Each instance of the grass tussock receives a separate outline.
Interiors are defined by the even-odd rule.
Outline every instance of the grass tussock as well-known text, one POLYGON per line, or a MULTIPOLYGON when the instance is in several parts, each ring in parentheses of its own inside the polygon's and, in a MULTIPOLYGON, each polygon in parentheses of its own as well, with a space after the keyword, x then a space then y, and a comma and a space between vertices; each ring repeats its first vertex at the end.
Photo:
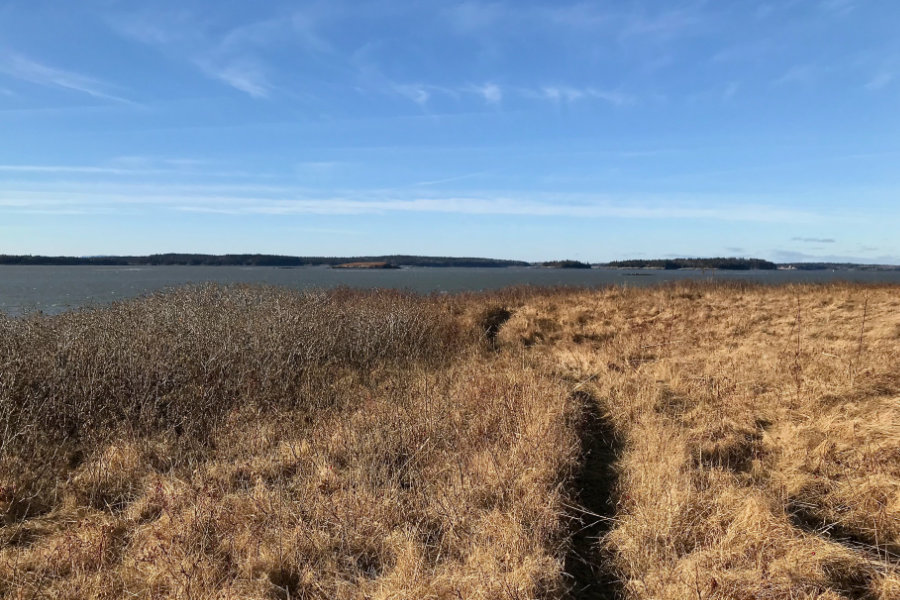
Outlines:
POLYGON ((783 287, 681 283, 648 289, 511 289, 489 294, 423 297, 391 292, 300 293, 268 288, 195 287, 60 316, 0 320, 0 598, 530 598, 739 599, 894 600, 900 596, 900 302, 896 287, 836 285, 783 287))

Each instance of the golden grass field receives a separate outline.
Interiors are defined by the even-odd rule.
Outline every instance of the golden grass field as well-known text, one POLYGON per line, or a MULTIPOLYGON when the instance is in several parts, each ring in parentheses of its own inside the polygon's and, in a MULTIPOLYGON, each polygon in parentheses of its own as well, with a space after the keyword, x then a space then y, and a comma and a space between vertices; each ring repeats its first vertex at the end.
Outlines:
POLYGON ((843 284, 781 287, 683 283, 645 289, 561 290, 518 289, 427 298, 393 292, 291 292, 272 288, 196 287, 63 315, 0 319, 0 598, 248 598, 495 599, 564 598, 897 600, 900 587, 900 288, 843 284))

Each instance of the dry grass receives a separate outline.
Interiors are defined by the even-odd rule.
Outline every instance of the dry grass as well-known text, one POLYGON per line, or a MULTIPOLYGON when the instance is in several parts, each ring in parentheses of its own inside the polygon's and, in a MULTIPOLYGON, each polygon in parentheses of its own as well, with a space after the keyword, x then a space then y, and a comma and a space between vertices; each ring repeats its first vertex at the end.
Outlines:
POLYGON ((574 426, 579 412, 560 383, 510 357, 491 352, 483 337, 479 306, 463 299, 423 298, 394 293, 301 294, 271 289, 207 287, 183 290, 93 311, 2 322, 0 413, 4 433, 0 467, 0 597, 19 598, 529 598, 563 594, 566 583, 562 570, 566 541, 564 484, 576 465, 579 445, 574 426))
POLYGON ((842 285, 782 287, 683 284, 647 290, 615 290, 525 302, 499 336, 509 350, 524 348, 594 396, 625 442, 619 458, 615 526, 603 541, 608 562, 619 574, 629 598, 679 599, 688 598, 866 598, 889 600, 900 598, 900 302, 897 288, 842 285))
POLYGON ((653 289, 521 290, 431 298, 384 292, 299 293, 259 288, 191 288, 92 311, 0 322, 0 598, 511 598, 610 597, 602 584, 580 592, 587 570, 572 568, 572 547, 599 566, 593 577, 615 572, 628 599, 778 598, 895 600, 900 597, 900 303, 897 288, 841 285, 778 288, 685 283, 653 289), (609 455, 585 461, 581 447, 591 428, 612 428, 619 443, 614 494, 584 469, 602 469, 609 455), (578 531, 597 519, 589 513, 613 514, 612 525, 590 554, 581 548, 578 531))

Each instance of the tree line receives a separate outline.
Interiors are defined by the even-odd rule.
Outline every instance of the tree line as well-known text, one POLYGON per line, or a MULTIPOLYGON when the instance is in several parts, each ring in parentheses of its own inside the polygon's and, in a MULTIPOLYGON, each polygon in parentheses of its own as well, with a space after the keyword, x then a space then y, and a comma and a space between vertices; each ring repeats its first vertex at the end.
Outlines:
POLYGON ((431 257, 408 255, 369 256, 353 257, 307 257, 261 254, 227 254, 221 255, 178 253, 168 253, 143 256, 96 256, 80 257, 25 255, 0 255, 0 264, 9 265, 51 265, 68 266, 73 265, 114 266, 139 266, 143 265, 164 266, 261 266, 287 267, 324 265, 329 266, 358 262, 382 262, 397 266, 446 267, 494 267, 529 266, 527 262, 519 261, 469 257, 431 257))
POLYGON ((663 259, 637 259, 609 262, 604 266, 623 268, 656 268, 669 270, 682 269, 700 269, 751 270, 755 269, 772 270, 778 268, 775 263, 763 259, 753 258, 719 257, 715 258, 685 258, 663 259))

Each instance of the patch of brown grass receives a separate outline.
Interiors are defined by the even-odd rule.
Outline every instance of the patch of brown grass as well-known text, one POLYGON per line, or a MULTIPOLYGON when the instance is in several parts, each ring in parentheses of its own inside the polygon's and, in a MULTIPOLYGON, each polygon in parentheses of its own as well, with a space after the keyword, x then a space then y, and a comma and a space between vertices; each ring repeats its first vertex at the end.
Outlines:
POLYGON ((894 599, 900 584, 900 352, 897 334, 900 323, 896 288, 846 285, 777 287, 681 284, 647 290, 612 289, 562 298, 525 302, 501 333, 501 340, 512 352, 526 351, 554 365, 560 375, 592 391, 626 443, 620 457, 616 525, 603 541, 608 562, 619 573, 631 598, 857 598, 894 599))
POLYGON ((0 417, 5 428, 0 457, 0 596, 14 598, 530 598, 562 595, 568 585, 562 571, 566 547, 565 486, 577 464, 579 444, 574 426, 579 410, 560 383, 514 357, 493 354, 483 340, 481 305, 462 298, 423 298, 394 293, 297 293, 271 289, 205 287, 181 290, 107 308, 57 316, 4 321, 0 349, 0 417))
POLYGON ((0 320, 0 598, 524 598, 613 597, 606 580, 615 575, 628 599, 896 599, 900 594, 900 305, 896 287, 847 285, 766 287, 743 284, 682 283, 647 289, 510 289, 495 293, 424 297, 388 292, 297 293, 278 289, 197 287, 62 316, 0 320), (611 516, 611 525, 592 551, 583 535, 611 516), (617 479, 612 494, 606 471, 613 460, 617 479), (594 561, 596 569, 582 569, 577 560, 594 561))

